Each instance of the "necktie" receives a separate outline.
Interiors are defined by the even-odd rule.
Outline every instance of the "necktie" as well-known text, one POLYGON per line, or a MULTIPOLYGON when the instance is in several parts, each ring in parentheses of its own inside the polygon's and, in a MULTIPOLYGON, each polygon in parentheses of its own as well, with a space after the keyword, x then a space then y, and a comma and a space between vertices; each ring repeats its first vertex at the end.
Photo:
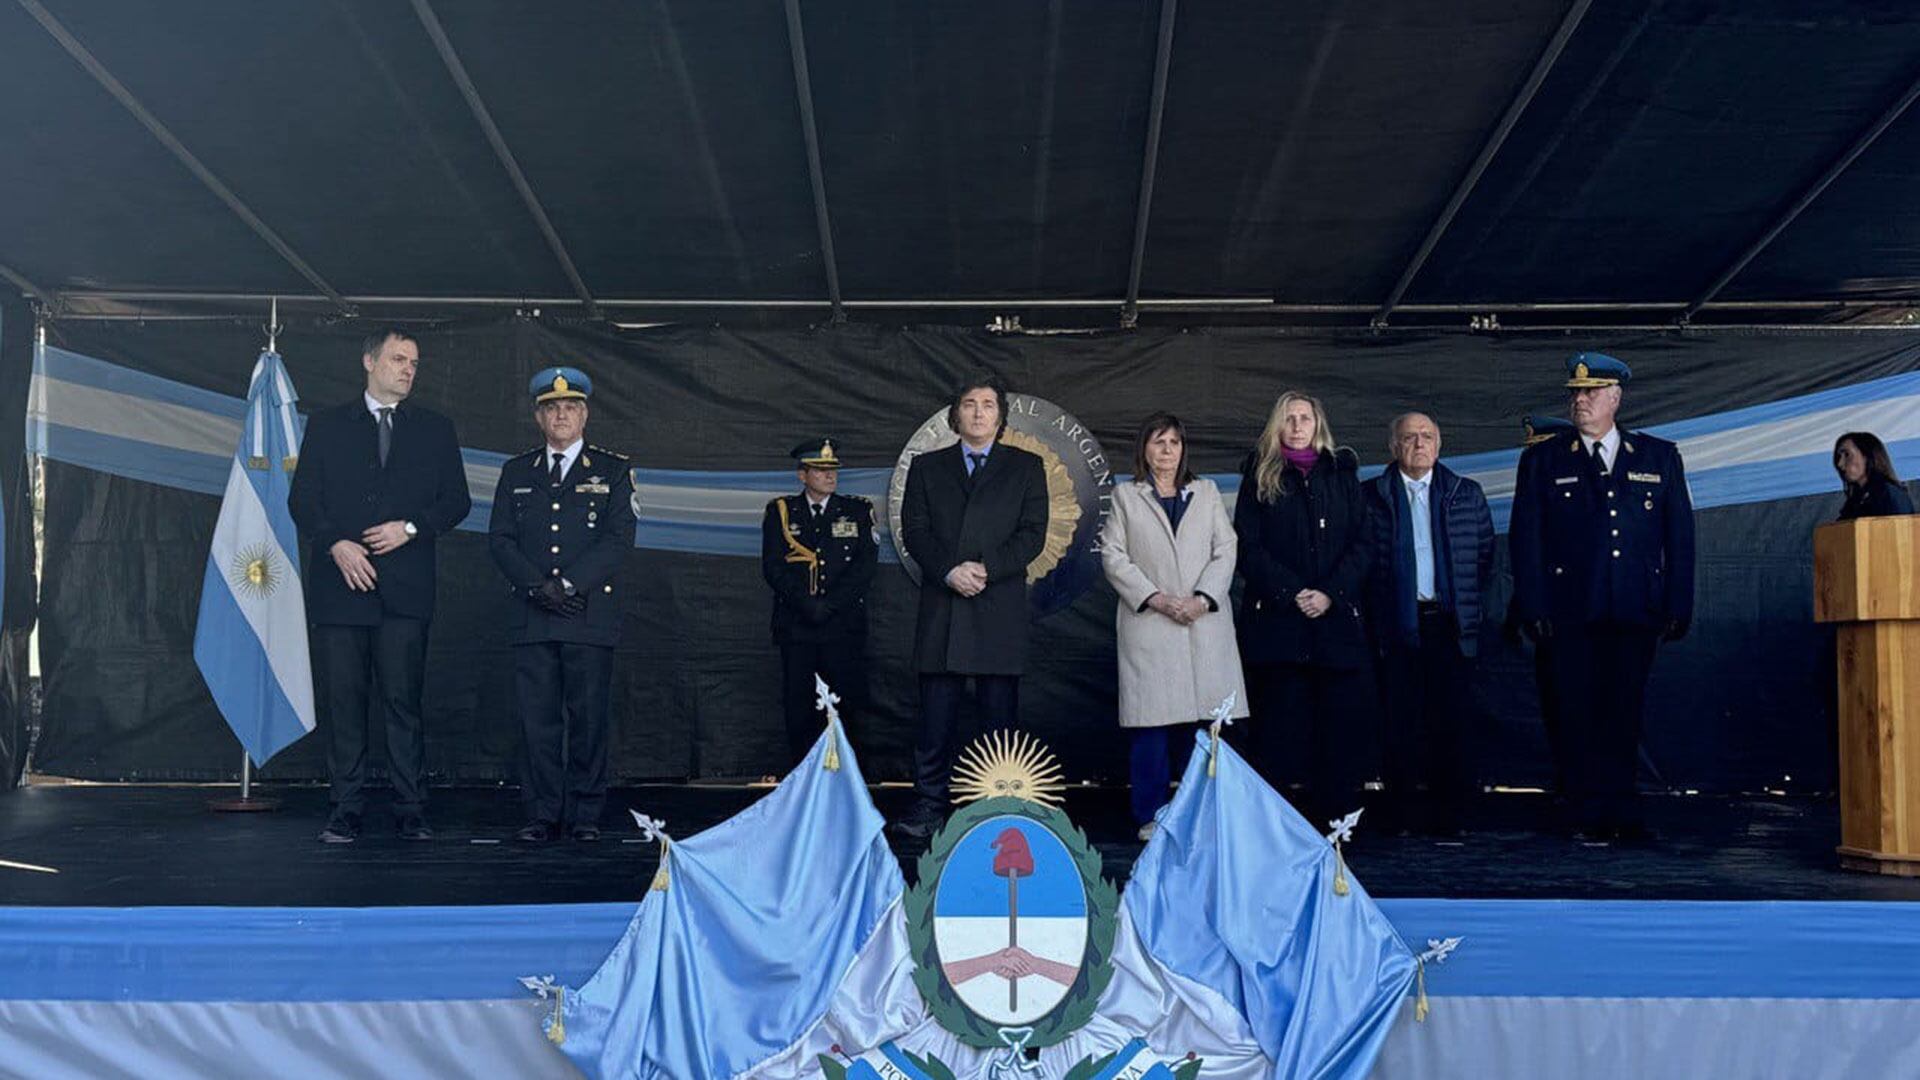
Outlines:
POLYGON ((565 456, 564 452, 554 452, 552 456, 552 465, 550 471, 550 483, 554 485, 561 485, 564 474, 564 462, 565 456))
POLYGON ((1603 443, 1597 441, 1592 444, 1592 455, 1596 468, 1604 475, 1608 470, 1607 464, 1603 452, 1603 443))
POLYGON ((984 464, 986 454, 982 452, 966 451, 965 456, 967 460, 967 470, 970 477, 984 464))
POLYGON ((377 441, 379 462, 384 467, 387 463, 391 446, 392 432, 392 421, 393 407, 380 407, 378 411, 378 436, 377 441))

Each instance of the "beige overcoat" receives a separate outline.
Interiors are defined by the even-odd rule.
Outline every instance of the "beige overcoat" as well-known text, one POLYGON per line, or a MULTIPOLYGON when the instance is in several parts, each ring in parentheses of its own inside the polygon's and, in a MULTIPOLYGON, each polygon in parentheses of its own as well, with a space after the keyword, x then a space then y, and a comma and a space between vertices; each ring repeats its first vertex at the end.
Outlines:
POLYGON ((1230 693, 1235 699, 1234 717, 1248 716, 1247 697, 1235 635, 1229 591, 1236 563, 1236 536, 1219 491, 1212 481, 1199 477, 1184 489, 1191 497, 1176 535, 1149 481, 1130 481, 1114 487, 1110 514, 1101 531, 1103 571, 1120 597, 1116 611, 1119 719, 1123 727, 1153 727, 1205 719, 1230 693), (1141 605, 1157 590, 1179 598, 1203 592, 1219 607, 1186 626, 1141 605))

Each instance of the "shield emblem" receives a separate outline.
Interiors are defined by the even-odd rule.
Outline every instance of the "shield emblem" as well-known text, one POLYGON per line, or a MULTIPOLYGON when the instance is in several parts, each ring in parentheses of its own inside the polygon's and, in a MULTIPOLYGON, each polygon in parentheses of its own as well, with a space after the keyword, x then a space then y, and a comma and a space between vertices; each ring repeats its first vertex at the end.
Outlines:
POLYGON ((1025 734, 1001 731, 982 736, 961 753, 952 787, 960 807, 936 833, 919 861, 919 880, 904 898, 908 934, 915 960, 913 978, 935 1021, 969 1047, 1035 1051, 1059 1043, 1087 1023, 1110 978, 1118 911, 1118 892, 1103 875, 1101 856, 1058 807, 1065 784, 1053 755, 1025 734))
POLYGON ((1031 817, 998 814, 973 825, 956 844, 941 873, 934 900, 934 943, 944 975, 963 1005, 994 1024, 1027 1025, 1050 1013, 1066 996, 1080 974, 1088 939, 1088 899, 1078 867, 1059 837, 1031 817))

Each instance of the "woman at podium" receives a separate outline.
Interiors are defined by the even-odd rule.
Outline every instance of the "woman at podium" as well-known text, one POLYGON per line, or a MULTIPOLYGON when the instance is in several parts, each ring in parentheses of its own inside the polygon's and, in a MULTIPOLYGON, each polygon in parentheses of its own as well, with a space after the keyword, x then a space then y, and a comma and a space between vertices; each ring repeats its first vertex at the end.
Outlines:
POLYGON ((1869 432, 1851 432, 1841 435, 1836 441, 1833 452, 1833 464, 1842 482, 1846 497, 1838 519, 1914 514, 1913 502, 1894 470, 1890 456, 1882 440, 1869 432))

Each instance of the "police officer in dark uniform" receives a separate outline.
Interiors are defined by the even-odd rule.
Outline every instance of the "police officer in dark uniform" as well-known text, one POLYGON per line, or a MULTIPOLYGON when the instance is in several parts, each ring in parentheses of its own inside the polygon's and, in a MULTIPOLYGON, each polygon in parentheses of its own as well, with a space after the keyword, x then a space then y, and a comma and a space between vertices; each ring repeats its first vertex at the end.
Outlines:
POLYGON ((1577 840, 1637 842, 1651 837, 1641 818, 1634 787, 1646 682, 1658 642, 1685 636, 1693 613, 1695 551, 1692 507, 1680 452, 1672 442, 1616 427, 1615 417, 1630 371, 1625 363, 1601 353, 1580 353, 1569 359, 1570 418, 1577 432, 1552 438, 1522 452, 1517 474, 1510 537, 1518 618, 1532 637, 1550 641, 1553 708, 1568 748, 1569 809, 1577 840))
POLYGON ((836 493, 840 463, 831 439, 822 438, 792 449, 802 492, 777 498, 768 503, 763 519, 762 574, 775 595, 770 626, 782 658, 782 691, 791 763, 803 758, 822 729, 825 717, 816 710, 815 674, 842 700, 838 708, 843 719, 858 712, 866 693, 865 651, 867 623, 865 600, 877 566, 874 509, 869 499, 836 493))
POLYGON ((489 531, 490 551, 508 582, 517 707, 525 735, 525 797, 529 819, 515 839, 543 843, 564 827, 575 841, 597 841, 607 779, 607 726, 613 653, 622 621, 614 577, 634 545, 635 523, 628 459, 584 440, 592 382, 575 367, 553 367, 536 374, 531 382, 535 420, 545 437, 543 446, 504 463, 493 500, 489 531))

